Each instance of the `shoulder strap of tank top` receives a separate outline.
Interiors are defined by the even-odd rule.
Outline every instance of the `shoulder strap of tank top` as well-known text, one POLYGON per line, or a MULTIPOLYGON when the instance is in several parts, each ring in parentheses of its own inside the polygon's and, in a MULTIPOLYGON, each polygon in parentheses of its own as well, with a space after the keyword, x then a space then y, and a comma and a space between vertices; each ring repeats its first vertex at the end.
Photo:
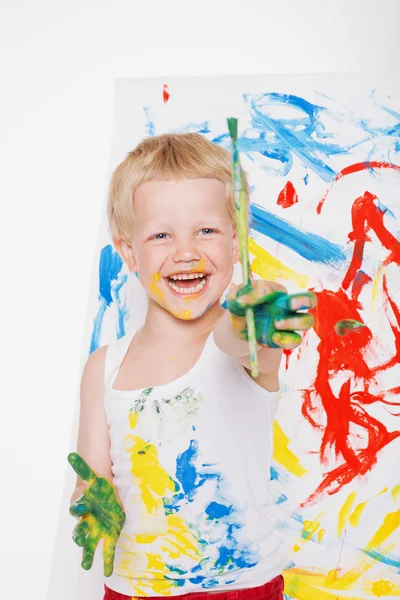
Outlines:
POLYGON ((127 351, 132 340, 136 332, 136 330, 130 331, 120 338, 112 341, 107 347, 105 363, 105 374, 104 372, 105 381, 107 382, 111 376, 112 373, 119 368, 127 351))

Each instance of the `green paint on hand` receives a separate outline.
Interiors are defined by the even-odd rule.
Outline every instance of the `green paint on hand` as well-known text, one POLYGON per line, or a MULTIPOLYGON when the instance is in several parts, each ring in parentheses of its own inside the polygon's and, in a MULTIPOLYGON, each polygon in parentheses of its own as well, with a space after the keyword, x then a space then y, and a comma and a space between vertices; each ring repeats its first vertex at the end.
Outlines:
POLYGON ((76 453, 69 453, 68 460, 77 475, 85 482, 89 484, 82 496, 73 503, 70 508, 70 514, 80 519, 73 532, 73 538, 76 544, 83 548, 82 567, 87 570, 91 568, 98 543, 103 537, 104 543, 103 549, 104 571, 104 576, 110 576, 113 570, 115 547, 126 519, 125 513, 117 498, 114 485, 105 478, 98 477, 80 455, 76 453))
MULTIPOLYGON (((254 312, 255 330, 255 336, 258 343, 273 348, 290 348, 299 345, 302 338, 294 329, 308 330, 313 324, 312 314, 292 309, 293 303, 298 300, 300 294, 290 295, 280 291, 275 291, 263 296, 257 295, 257 288, 254 287, 251 293, 243 292, 243 288, 238 291, 236 298, 227 298, 227 307, 234 317, 245 317, 247 311, 250 306, 254 312), (280 329, 276 329, 276 322, 288 322, 287 326, 280 329), (299 327, 291 328, 290 323, 294 322, 299 327), (246 303, 243 305, 244 293, 246 297, 246 303)), ((308 299, 311 306, 315 301, 315 295, 309 291, 301 294, 303 301, 308 299)), ((248 340, 248 328, 246 323, 238 335, 243 339, 248 340)))
POLYGON ((340 336, 344 336, 350 333, 359 331, 360 329, 365 327, 366 325, 356 320, 350 319, 339 320, 335 325, 335 332, 340 336))

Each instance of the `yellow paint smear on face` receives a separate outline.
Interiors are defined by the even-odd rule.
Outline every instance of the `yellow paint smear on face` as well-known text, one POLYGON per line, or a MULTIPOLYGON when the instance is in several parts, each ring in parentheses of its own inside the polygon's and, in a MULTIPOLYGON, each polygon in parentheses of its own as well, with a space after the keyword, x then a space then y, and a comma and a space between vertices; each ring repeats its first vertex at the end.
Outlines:
POLYGON ((365 550, 370 550, 374 549, 388 539, 388 538, 400 525, 400 510, 392 513, 388 513, 385 517, 383 523, 372 538, 365 548, 365 550))
POLYGON ((400 494, 400 484, 399 484, 395 486, 392 491, 392 496, 395 502, 396 500, 397 502, 397 498, 400 494))
POLYGON ((273 459, 275 460, 284 467, 291 473, 299 477, 303 476, 308 471, 303 467, 301 466, 299 458, 288 448, 289 438, 284 433, 278 422, 275 419, 273 424, 274 444, 273 459))
POLYGON ((176 485, 174 481, 160 464, 156 447, 137 436, 126 436, 125 440, 127 451, 130 455, 131 461, 131 471, 141 492, 141 497, 149 514, 163 507, 163 496, 169 491, 175 491, 176 485))
POLYGON ((152 295, 161 306, 165 307, 165 299, 163 291, 160 286, 158 282, 162 279, 161 275, 158 271, 157 273, 153 274, 149 283, 149 290, 152 295))
POLYGON ((302 288, 306 288, 310 280, 308 276, 297 273, 285 265, 260 246, 251 238, 249 238, 249 250, 254 257, 251 266, 252 272, 258 275, 263 279, 273 281, 280 279, 292 281, 302 288))
POLYGON ((353 527, 357 527, 360 518, 365 508, 367 503, 363 501, 363 503, 358 504, 352 513, 349 517, 349 521, 353 527))
POLYGON ((344 530, 354 502, 356 497, 356 492, 352 491, 349 495, 343 505, 339 512, 338 519, 338 537, 340 537, 344 530))

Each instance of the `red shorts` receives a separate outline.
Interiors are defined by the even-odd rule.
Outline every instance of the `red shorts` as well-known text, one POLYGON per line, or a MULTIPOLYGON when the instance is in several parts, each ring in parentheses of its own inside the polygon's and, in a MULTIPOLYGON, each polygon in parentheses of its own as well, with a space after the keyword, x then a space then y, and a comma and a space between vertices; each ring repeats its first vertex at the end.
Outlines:
MULTIPOLYGON (((284 580, 282 574, 269 582, 261 586, 236 590, 216 592, 192 592, 181 595, 175 597, 178 600, 210 600, 283 600, 284 580)), ((125 595, 112 590, 105 586, 105 594, 103 600, 131 600, 139 597, 125 595)), ((148 596, 145 600, 160 600, 161 596, 148 596)), ((175 598, 170 596, 171 599, 175 598)))

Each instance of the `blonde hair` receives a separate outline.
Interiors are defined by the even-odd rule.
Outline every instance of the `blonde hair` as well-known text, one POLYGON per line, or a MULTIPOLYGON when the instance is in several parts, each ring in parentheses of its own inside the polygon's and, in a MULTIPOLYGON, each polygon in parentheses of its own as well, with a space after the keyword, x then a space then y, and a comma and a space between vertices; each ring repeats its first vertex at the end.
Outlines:
MULTIPOLYGON (((134 218, 133 197, 135 190, 142 184, 149 181, 178 180, 204 178, 210 178, 219 180, 225 184, 228 210, 232 223, 235 223, 235 209, 232 186, 231 161, 231 155, 229 151, 218 145, 209 141, 199 133, 184 133, 180 134, 166 134, 145 138, 135 149, 128 153, 126 157, 112 173, 108 194, 107 213, 112 239, 123 239, 129 243, 131 238, 134 218)), ((249 187, 245 173, 243 173, 246 199, 249 204, 249 187)))

